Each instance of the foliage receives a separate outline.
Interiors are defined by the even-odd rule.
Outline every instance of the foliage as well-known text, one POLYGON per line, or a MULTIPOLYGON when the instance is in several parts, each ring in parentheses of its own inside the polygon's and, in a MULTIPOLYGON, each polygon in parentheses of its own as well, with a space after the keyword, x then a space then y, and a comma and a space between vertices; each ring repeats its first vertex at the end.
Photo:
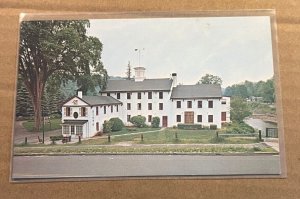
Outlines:
POLYGON ((236 96, 244 98, 248 98, 253 96, 256 97, 262 97, 264 102, 270 103, 274 103, 275 99, 275 96, 274 79, 272 78, 265 81, 254 82, 246 81, 240 84, 235 84, 226 88, 224 94, 227 96, 232 96, 236 97, 236 96))
POLYGON ((147 119, 143 116, 139 115, 137 116, 133 116, 130 120, 131 123, 135 126, 141 128, 146 126, 145 122, 146 120, 147 119))
POLYGON ((232 123, 226 127, 225 132, 227 134, 244 134, 255 133, 255 132, 254 128, 243 122, 240 123, 234 122, 232 123))
POLYGON ((160 124, 160 118, 158 117, 153 117, 151 123, 151 127, 154 128, 158 128, 160 124))
POLYGON ((127 79, 130 80, 131 79, 132 73, 130 62, 128 62, 127 70, 126 75, 127 75, 127 79))
POLYGON ((58 135, 60 136, 50 136, 50 140, 52 141, 56 141, 61 140, 63 139, 63 135, 58 135))
POLYGON ((210 125, 210 130, 216 130, 217 129, 217 125, 213 124, 210 125))
POLYGON ((179 124, 177 125, 178 129, 191 130, 196 130, 199 129, 197 130, 203 129, 202 125, 200 124, 179 124))
POLYGON ((105 120, 103 124, 103 133, 108 133, 112 132, 112 128, 113 124, 112 122, 108 121, 105 120))
POLYGON ((276 112, 276 108, 274 107, 276 106, 272 107, 268 104, 266 104, 255 102, 250 102, 249 101, 248 106, 250 110, 253 114, 275 114, 276 112))
POLYGON ((251 113, 247 104, 243 98, 237 97, 235 97, 231 99, 230 106, 230 113, 231 121, 241 123, 247 117, 251 115, 251 113))
POLYGON ((219 76, 215 76, 210 74, 206 74, 205 76, 201 77, 201 79, 196 83, 199 84, 215 84, 220 85, 222 84, 222 80, 219 76))
POLYGON ((101 57, 102 45, 98 38, 87 36, 86 28, 89 27, 89 20, 77 21, 68 20, 60 21, 49 20, 47 21, 25 21, 21 23, 20 30, 19 67, 19 74, 28 92, 31 99, 34 111, 35 127, 38 131, 41 125, 42 98, 46 84, 50 77, 56 82, 63 82, 69 79, 76 79, 79 87, 95 87, 94 81, 90 81, 91 78, 96 77, 98 83, 105 86, 106 79, 107 75, 101 61, 101 57))
POLYGON ((119 118, 112 118, 108 121, 112 123, 112 125, 111 129, 113 132, 116 131, 121 131, 124 126, 124 125, 123 121, 119 118))

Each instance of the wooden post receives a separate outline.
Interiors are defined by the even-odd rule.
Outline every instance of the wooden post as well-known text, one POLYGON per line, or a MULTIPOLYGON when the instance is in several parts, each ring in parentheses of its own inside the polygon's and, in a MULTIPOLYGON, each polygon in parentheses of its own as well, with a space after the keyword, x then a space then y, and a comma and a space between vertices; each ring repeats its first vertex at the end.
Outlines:
POLYGON ((81 144, 81 136, 79 134, 79 139, 78 143, 81 144))
POLYGON ((111 142, 110 134, 108 134, 108 142, 111 142))
POLYGON ((25 145, 27 145, 27 137, 25 137, 25 145))
POLYGON ((262 141, 261 130, 259 130, 259 141, 262 141))
POLYGON ((218 131, 216 131, 216 132, 216 136, 218 139, 219 135, 218 131))
POLYGON ((141 134, 141 141, 143 141, 143 134, 141 134))
POLYGON ((176 141, 178 139, 178 135, 176 130, 175 132, 175 137, 176 141))

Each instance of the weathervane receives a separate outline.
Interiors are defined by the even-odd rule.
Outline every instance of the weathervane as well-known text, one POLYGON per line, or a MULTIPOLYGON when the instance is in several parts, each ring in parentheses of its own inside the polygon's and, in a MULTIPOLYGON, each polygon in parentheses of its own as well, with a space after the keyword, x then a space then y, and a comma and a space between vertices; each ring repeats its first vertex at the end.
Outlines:
POLYGON ((138 52, 138 63, 140 67, 140 62, 141 50, 145 50, 145 48, 140 49, 136 48, 137 49, 133 49, 138 52))

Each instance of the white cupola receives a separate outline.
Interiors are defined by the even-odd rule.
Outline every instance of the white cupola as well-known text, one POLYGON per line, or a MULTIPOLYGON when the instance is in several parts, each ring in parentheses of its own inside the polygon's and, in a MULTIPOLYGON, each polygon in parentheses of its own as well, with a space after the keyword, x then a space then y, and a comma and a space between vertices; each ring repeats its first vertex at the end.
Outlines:
POLYGON ((135 81, 143 81, 145 78, 145 70, 147 70, 143 67, 136 67, 134 68, 135 72, 135 81))

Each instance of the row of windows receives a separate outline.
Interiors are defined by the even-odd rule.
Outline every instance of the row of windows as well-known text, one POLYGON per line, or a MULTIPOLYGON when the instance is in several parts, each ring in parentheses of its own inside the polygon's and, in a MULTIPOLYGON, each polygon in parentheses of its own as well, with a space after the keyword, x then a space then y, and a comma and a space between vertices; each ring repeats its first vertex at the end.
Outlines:
MULTIPOLYGON (((197 115, 197 122, 199 123, 203 122, 202 119, 202 115, 197 115)), ((208 122, 211 123, 213 122, 213 115, 208 115, 208 122)), ((181 115, 177 115, 176 118, 176 122, 182 122, 181 115)))
MULTIPOLYGON (((137 94, 137 99, 141 99, 142 98, 142 94, 143 93, 139 92, 137 94)), ((148 99, 152 99, 152 92, 147 92, 148 98, 148 99)), ((163 99, 163 92, 159 92, 159 99, 163 99)), ((131 99, 131 94, 133 93, 127 93, 127 99, 131 99)), ((120 93, 117 93, 117 99, 120 99, 120 93)), ((110 96, 110 93, 107 93, 107 96, 110 96)))
MULTIPOLYGON (((142 110, 142 104, 141 103, 137 103, 137 110, 142 110)), ((131 103, 127 103, 127 110, 131 110, 131 103)), ((152 110, 152 103, 148 103, 148 110, 152 110)), ((163 103, 159 103, 159 110, 163 110, 163 103)))
POLYGON ((73 135, 82 135, 83 131, 83 126, 81 125, 64 125, 63 128, 63 134, 70 135, 70 134, 73 135))
MULTIPOLYGON (((83 117, 87 116, 87 112, 86 107, 80 107, 79 109, 79 113, 81 117, 83 117)), ((72 108, 70 107, 66 107, 65 110, 65 116, 71 116, 72 114, 72 108)), ((78 113, 75 112, 74 114, 76 114, 78 118, 78 114, 78 113)))
MULTIPOLYGON (((212 101, 208 101, 208 108, 213 108, 213 101, 211 100, 212 101)), ((192 108, 192 101, 187 101, 187 108, 192 108)), ((198 101, 197 104, 197 106, 198 108, 202 108, 202 101, 198 101)), ((182 106, 181 105, 181 101, 177 101, 177 108, 181 108, 182 106)))

